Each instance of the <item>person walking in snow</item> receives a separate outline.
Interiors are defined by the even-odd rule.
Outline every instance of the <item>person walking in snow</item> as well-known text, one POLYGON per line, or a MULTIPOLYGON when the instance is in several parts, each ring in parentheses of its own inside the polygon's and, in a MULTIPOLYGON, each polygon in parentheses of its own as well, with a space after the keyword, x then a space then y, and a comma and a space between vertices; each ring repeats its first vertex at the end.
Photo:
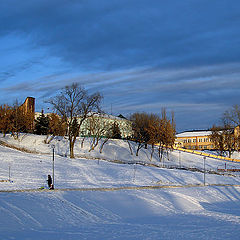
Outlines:
POLYGON ((48 181, 47 179, 48 185, 48 187, 51 188, 52 184, 52 180, 51 175, 48 175, 48 181))

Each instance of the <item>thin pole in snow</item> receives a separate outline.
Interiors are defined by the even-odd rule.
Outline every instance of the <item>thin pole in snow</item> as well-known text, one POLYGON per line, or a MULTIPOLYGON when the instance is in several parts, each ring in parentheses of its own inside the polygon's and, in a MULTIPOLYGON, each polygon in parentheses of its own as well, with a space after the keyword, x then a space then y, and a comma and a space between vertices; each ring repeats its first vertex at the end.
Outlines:
POLYGON ((10 181, 10 164, 9 166, 9 183, 10 181))
POLYGON ((136 171, 136 163, 134 163, 134 174, 133 181, 135 181, 136 171))
POLYGON ((205 176, 205 164, 206 156, 203 157, 204 163, 204 187, 206 182, 205 179, 206 181, 205 176))
POLYGON ((53 188, 54 186, 54 147, 53 149, 53 188))
POLYGON ((55 149, 55 145, 52 145, 53 153, 53 160, 52 173, 53 185, 52 183, 53 187, 54 190, 54 183, 55 185, 54 179, 55 181, 54 174, 54 157, 55 151, 54 153, 55 149))
POLYGON ((179 167, 181 167, 181 152, 179 150, 179 167))

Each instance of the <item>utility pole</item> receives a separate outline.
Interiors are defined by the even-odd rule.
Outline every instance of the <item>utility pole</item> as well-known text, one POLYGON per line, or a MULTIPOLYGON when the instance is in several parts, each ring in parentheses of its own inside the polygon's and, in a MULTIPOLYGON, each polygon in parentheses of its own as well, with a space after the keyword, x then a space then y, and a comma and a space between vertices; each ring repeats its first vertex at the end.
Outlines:
POLYGON ((181 169, 181 153, 179 149, 179 166, 181 169))
POLYGON ((53 159, 52 172, 53 186, 53 190, 54 188, 54 159, 55 149, 55 145, 52 145, 53 155, 53 159))
POLYGON ((206 156, 203 157, 204 163, 204 187, 206 182, 205 179, 206 181, 205 176, 205 164, 206 156))

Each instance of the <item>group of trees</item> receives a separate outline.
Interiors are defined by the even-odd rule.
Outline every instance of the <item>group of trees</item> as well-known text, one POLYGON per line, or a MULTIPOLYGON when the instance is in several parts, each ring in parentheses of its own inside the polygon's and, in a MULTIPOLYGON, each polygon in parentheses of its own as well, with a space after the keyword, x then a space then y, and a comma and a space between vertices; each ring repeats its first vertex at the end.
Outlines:
POLYGON ((67 127, 65 119, 60 118, 57 114, 53 113, 46 115, 42 112, 40 116, 35 119, 34 132, 35 134, 42 135, 62 136, 66 135, 67 127))
POLYGON ((162 108, 162 114, 159 116, 155 114, 139 113, 135 113, 131 115, 130 120, 132 121, 133 133, 133 139, 138 145, 136 153, 137 157, 140 149, 143 147, 147 147, 148 143, 152 146, 152 150, 151 157, 152 158, 156 144, 158 145, 159 158, 162 158, 163 150, 173 146, 174 144, 176 132, 176 127, 173 112, 172 114, 172 118, 170 119, 167 117, 166 110, 162 108))
POLYGON ((18 104, 17 102, 12 106, 4 105, 0 106, 0 129, 4 135, 5 137, 6 133, 10 133, 16 138, 18 138, 20 132, 32 132, 33 129, 34 113, 29 112, 25 112, 18 104))
POLYGON ((240 149, 240 138, 239 130, 238 128, 238 132, 236 128, 240 126, 240 107, 239 105, 235 105, 230 109, 224 112, 223 116, 220 120, 220 124, 218 126, 214 125, 211 129, 212 133, 210 137, 214 145, 214 148, 218 151, 220 155, 224 155, 226 152, 230 158, 232 154, 235 151, 239 151, 240 149))

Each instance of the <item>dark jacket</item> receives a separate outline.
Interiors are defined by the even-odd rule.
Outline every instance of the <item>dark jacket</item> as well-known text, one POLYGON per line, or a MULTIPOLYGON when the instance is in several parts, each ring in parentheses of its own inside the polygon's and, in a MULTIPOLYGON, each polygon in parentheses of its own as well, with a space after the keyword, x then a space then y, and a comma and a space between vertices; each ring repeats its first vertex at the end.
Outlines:
POLYGON ((49 188, 51 187, 52 183, 52 179, 50 175, 48 175, 48 180, 47 180, 49 188))

